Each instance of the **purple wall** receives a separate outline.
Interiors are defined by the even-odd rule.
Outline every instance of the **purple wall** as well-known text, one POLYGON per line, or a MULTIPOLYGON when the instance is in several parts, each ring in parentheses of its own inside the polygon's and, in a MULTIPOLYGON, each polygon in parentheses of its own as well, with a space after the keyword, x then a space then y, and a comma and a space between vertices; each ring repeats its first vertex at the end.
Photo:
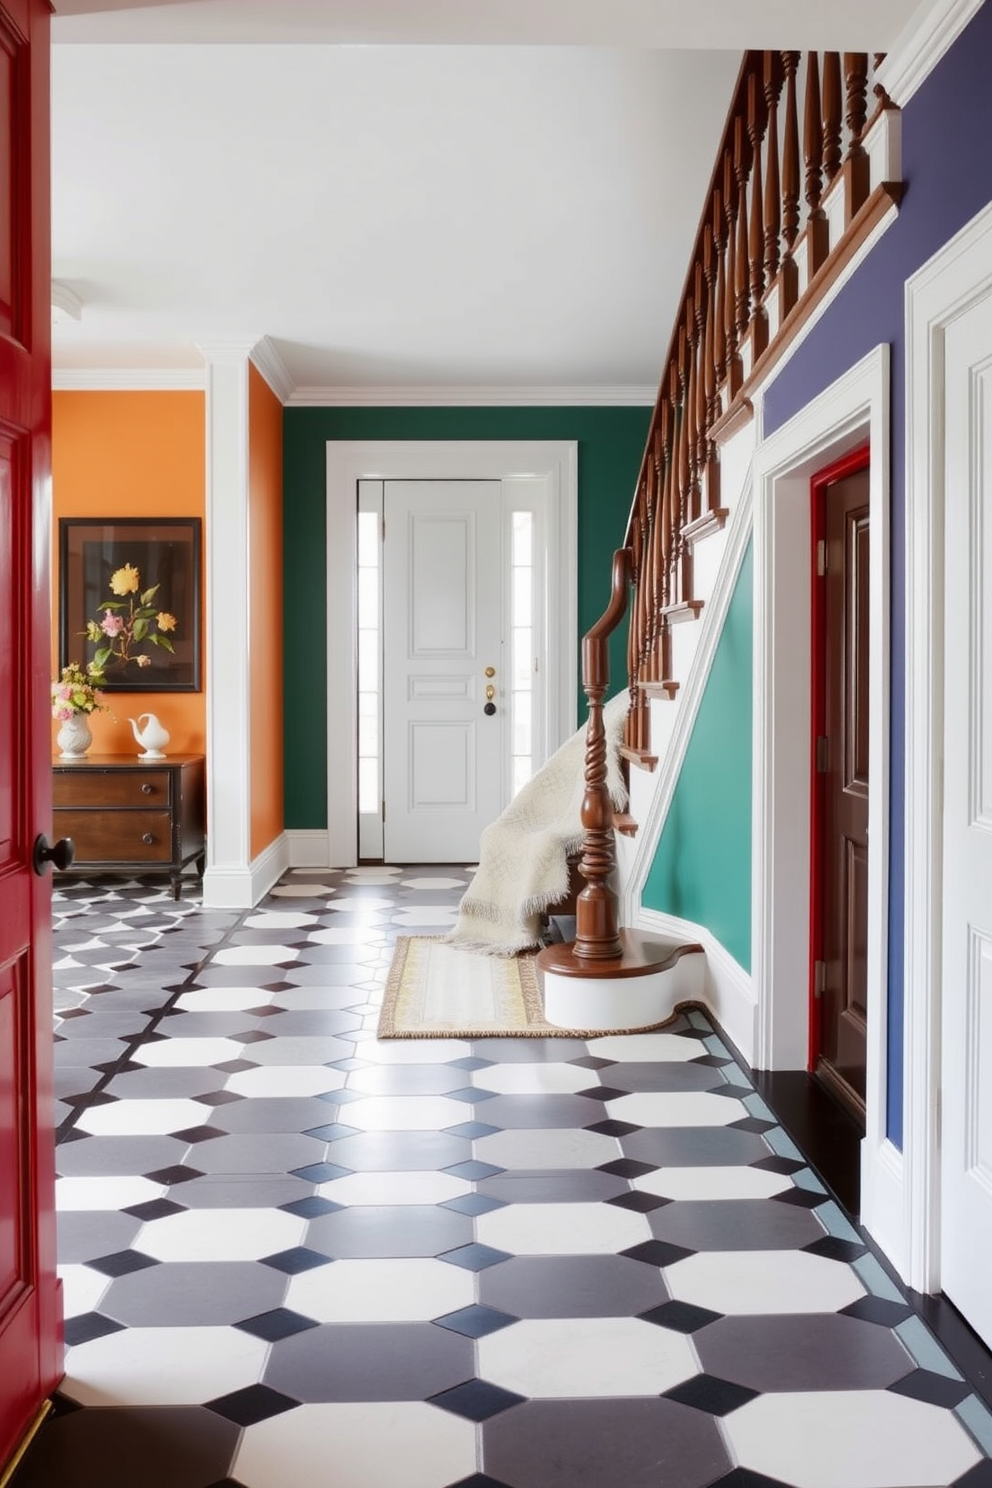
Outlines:
POLYGON ((906 189, 898 218, 768 390, 764 407, 765 435, 773 432, 882 341, 891 344, 891 451, 892 495, 890 856, 888 1094, 887 1129, 892 1142, 902 1147, 904 942, 905 546, 905 373, 904 282, 992 198, 992 90, 987 83, 992 69, 992 2, 983 7, 903 112, 903 173, 906 189))

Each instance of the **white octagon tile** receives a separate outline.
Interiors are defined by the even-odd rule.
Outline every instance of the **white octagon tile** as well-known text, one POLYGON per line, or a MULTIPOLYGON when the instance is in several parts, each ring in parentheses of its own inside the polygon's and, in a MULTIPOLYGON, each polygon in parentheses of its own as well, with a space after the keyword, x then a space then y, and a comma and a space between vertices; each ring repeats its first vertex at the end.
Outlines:
POLYGON ((531 1398, 549 1398, 657 1395, 701 1372, 695 1350, 686 1336, 634 1318, 545 1319, 521 1321, 478 1340, 480 1378, 531 1398))
MULTIPOLYGON (((471 1108, 467 1108, 463 1102, 437 1097, 408 1096, 404 1097, 369 1097, 347 1103, 346 1124, 366 1130, 439 1130, 471 1120, 471 1108)), ((364 1051, 359 1051, 359 1057, 364 1057, 364 1051)))
POLYGON ((409 1039, 379 1040, 374 1037, 362 1041, 356 1051, 357 1057, 372 1062, 388 1064, 416 1064, 420 1063, 439 1064, 470 1056, 472 1051, 469 1041, 450 1039, 409 1039))
POLYGON ((214 953, 213 960, 217 965, 228 965, 273 966, 298 959, 299 951, 293 947, 276 944, 262 944, 258 945, 239 945, 227 947, 214 953))
POLYGON ((247 1096, 313 1096, 331 1092, 343 1088, 346 1077, 344 1072, 322 1066, 268 1065, 240 1071, 227 1078, 226 1089, 247 1096))
POLYGON ((649 1061, 672 1062, 682 1062, 696 1059, 705 1052, 699 1040, 674 1034, 657 1033, 627 1035, 609 1035, 588 1040, 589 1053, 596 1057, 619 1061, 645 1062, 649 1061))
POLYGON ((402 909, 392 916, 393 923, 401 927, 408 926, 439 925, 451 923, 457 916, 457 908, 450 906, 416 906, 402 909))
POLYGON ((452 888, 465 888, 465 879, 456 879, 449 877, 415 877, 401 880, 400 887, 416 890, 442 890, 452 888))
POLYGON ((130 1055, 134 1061, 147 1067, 200 1067, 217 1065, 227 1061, 242 1058, 244 1054, 244 1045, 232 1039, 221 1037, 175 1037, 142 1044, 130 1055))
POLYGON ((56 1180, 56 1208, 61 1211, 94 1210, 119 1210, 161 1197, 166 1190, 164 1185, 139 1176, 61 1177, 56 1180))
POLYGON ((438 1204, 471 1192, 472 1185, 467 1181, 441 1172, 423 1171, 381 1171, 353 1174, 318 1186, 318 1192, 337 1203, 345 1205, 409 1205, 438 1204))
POLYGON ((320 883, 296 883, 277 886, 269 891, 273 896, 289 898, 312 898, 321 897, 335 892, 334 888, 328 885, 320 883))
POLYGON ((317 922, 317 916, 311 913, 284 911, 261 911, 248 918, 245 922, 246 927, 254 929, 294 929, 312 925, 317 922))
POLYGON ((539 1169, 592 1168, 617 1159, 622 1155, 617 1139, 586 1130, 560 1128, 556 1129, 519 1129, 494 1133, 476 1140, 473 1146, 474 1155, 478 1159, 504 1168, 526 1170, 539 1169))
POLYGON ((474 1086, 504 1094, 572 1093, 593 1087, 601 1083, 597 1072, 567 1064, 533 1062, 499 1065, 471 1072, 471 1082, 474 1086))
POLYGON ((476 1223, 478 1239, 481 1243, 519 1255, 590 1254, 615 1253, 649 1240, 651 1233, 646 1216, 603 1203, 543 1203, 513 1205, 478 1216, 476 1223))
POLYGON ((341 894, 328 906, 329 910, 363 915, 370 914, 386 909, 392 909, 395 905, 395 900, 391 899, 360 895, 341 894))
POLYGON ((82 1264, 66 1264, 58 1267, 58 1275, 63 1283, 63 1310, 66 1318, 78 1316, 95 1310, 111 1284, 112 1279, 82 1264))
POLYGON ((190 1210, 149 1221, 143 1225, 135 1241, 135 1249, 163 1261, 227 1261, 256 1260, 301 1245, 306 1231, 307 1220, 276 1209, 231 1208, 190 1210))
POLYGON ((474 1273, 431 1258, 343 1260, 296 1275, 290 1281, 284 1306, 322 1323, 430 1321, 474 1304, 474 1273))
POLYGON ((698 1168, 666 1168, 632 1179, 634 1189, 672 1199, 703 1200, 722 1200, 771 1197, 793 1186, 791 1177, 750 1167, 715 1166, 698 1168))
POLYGON ((722 1419, 740 1465, 769 1477, 805 1488, 884 1488, 953 1483, 981 1459, 981 1454, 951 1411, 882 1390, 836 1391, 763 1394, 722 1419))
POLYGON ((329 1460, 333 1465, 333 1488, 437 1488, 469 1478, 476 1470, 475 1423, 422 1402, 379 1402, 301 1406, 246 1428, 231 1473, 248 1488, 286 1488, 290 1484, 328 1483, 329 1460))
POLYGON ((354 927, 326 928, 309 932, 307 938, 310 943, 321 945, 352 944, 365 943, 367 939, 367 931, 361 926, 354 927))
POLYGON ((259 1382, 264 1368, 268 1344, 232 1327, 129 1328, 68 1349, 65 1376, 59 1390, 71 1398, 86 1406, 199 1404, 259 1382))
POLYGON ((180 995, 175 1006, 182 1011, 239 1011, 270 1005, 274 1000, 274 994, 259 989, 247 987, 215 987, 196 989, 180 995))
POLYGON ((834 1312, 865 1296, 865 1289, 851 1267, 845 1263, 800 1251, 755 1251, 702 1252, 679 1261, 665 1269, 665 1278, 673 1298, 726 1314, 742 1315, 834 1312))
POLYGON ((241 1049, 241 1057, 246 1057, 261 1066, 275 1066, 294 1065, 298 1067, 316 1068, 352 1056, 352 1044, 337 1036, 299 1035, 280 1034, 268 1040, 253 1043, 241 1049))
POLYGON ((121 1100, 84 1109, 77 1122, 78 1128, 95 1135, 144 1135, 173 1133, 204 1124, 206 1107, 192 1100, 180 1099, 149 1099, 145 1100, 121 1100))
POLYGON ((626 1121, 645 1127, 712 1127, 728 1125, 747 1116, 747 1110, 737 1099, 715 1095, 709 1092, 646 1092, 629 1094, 605 1103, 610 1119, 626 1121))

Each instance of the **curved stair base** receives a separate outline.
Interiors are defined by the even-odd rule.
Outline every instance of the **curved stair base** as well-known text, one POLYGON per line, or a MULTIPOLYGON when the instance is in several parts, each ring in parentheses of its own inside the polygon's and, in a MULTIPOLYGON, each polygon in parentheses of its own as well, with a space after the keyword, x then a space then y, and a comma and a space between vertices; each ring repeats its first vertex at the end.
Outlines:
POLYGON ((618 957, 591 962, 574 954, 574 943, 549 945, 538 954, 537 963, 543 977, 544 1017, 554 1026, 600 1033, 633 1031, 657 1026, 669 1020, 679 1004, 700 999, 704 965, 702 945, 672 942, 621 929, 622 954, 618 957))

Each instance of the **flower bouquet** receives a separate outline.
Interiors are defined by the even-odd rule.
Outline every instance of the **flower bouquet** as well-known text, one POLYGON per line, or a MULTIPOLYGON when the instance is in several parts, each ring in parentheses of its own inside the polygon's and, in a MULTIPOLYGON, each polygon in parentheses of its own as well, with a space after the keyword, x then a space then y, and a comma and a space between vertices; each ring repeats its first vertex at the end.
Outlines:
POLYGON ((88 622, 85 634, 88 640, 98 646, 91 664, 101 676, 109 669, 123 670, 132 664, 142 669, 151 666, 151 654, 141 647, 156 646, 174 654, 174 648, 170 635, 177 627, 176 617, 168 611, 158 609, 154 601, 160 585, 156 584, 142 591, 139 569, 127 563, 111 575, 108 587, 117 598, 105 602, 102 617, 88 622))

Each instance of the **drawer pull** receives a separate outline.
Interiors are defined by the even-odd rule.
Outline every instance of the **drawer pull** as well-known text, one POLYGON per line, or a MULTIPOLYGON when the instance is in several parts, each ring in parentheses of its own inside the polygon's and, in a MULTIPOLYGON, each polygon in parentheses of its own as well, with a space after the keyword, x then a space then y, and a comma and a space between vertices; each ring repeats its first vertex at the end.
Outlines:
POLYGON ((143 794, 150 795, 152 792, 152 786, 148 782, 144 782, 141 786, 141 791, 143 794))
POLYGON ((151 832, 147 832, 142 835, 142 842, 147 845, 152 845, 155 839, 151 832))

